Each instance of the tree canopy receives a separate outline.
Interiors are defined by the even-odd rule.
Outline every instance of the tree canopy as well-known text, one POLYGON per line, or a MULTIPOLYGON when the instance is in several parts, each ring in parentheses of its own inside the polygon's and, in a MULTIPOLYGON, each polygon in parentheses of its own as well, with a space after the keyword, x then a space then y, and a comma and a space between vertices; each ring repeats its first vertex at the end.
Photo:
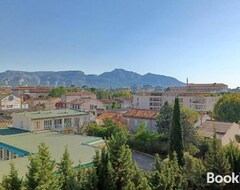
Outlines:
POLYGON ((226 94, 221 97, 215 105, 214 107, 213 114, 214 118, 219 121, 230 122, 237 122, 237 124, 240 120, 240 94, 239 94, 233 93, 235 94, 226 94))

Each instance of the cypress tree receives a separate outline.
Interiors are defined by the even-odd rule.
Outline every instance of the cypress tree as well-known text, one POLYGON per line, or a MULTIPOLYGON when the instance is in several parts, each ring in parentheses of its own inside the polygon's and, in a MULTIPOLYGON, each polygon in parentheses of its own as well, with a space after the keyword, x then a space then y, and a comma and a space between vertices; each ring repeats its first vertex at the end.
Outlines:
POLYGON ((3 189, 8 190, 20 190, 22 185, 22 180, 18 178, 18 172, 15 168, 14 164, 12 163, 10 163, 10 172, 8 176, 3 176, 2 185, 3 189))
POLYGON ((62 158, 61 159, 60 163, 58 165, 58 171, 60 175, 60 180, 59 178, 60 184, 60 189, 63 190, 69 190, 74 189, 75 185, 75 177, 76 175, 72 165, 73 163, 70 158, 70 156, 67 148, 66 148, 62 158))
POLYGON ((29 190, 58 190, 59 188, 58 181, 55 173, 55 169, 56 163, 51 158, 51 156, 48 147, 43 143, 41 143, 38 147, 38 152, 35 154, 29 156, 30 163, 28 167, 28 172, 26 175, 26 188, 29 190))
POLYGON ((183 150, 183 135, 182 128, 180 120, 180 109, 178 96, 175 100, 174 108, 172 122, 170 132, 170 136, 169 149, 170 159, 173 159, 173 153, 176 152, 179 166, 183 166, 184 165, 183 150))

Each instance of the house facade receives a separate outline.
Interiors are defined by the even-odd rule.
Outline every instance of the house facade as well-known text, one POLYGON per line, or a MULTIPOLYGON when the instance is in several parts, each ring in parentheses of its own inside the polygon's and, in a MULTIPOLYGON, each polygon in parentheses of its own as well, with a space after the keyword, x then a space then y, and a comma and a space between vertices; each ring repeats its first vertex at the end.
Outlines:
POLYGON ((41 111, 31 112, 13 113, 12 118, 12 127, 24 130, 33 132, 47 130, 58 131, 62 131, 66 129, 70 129, 74 131, 75 131, 84 126, 88 124, 90 120, 88 112, 73 110, 65 109, 61 109, 63 110, 59 110, 41 111))
POLYGON ((28 105, 22 102, 21 99, 13 95, 8 95, 10 96, 7 96, 3 98, 0 101, 2 111, 3 110, 8 110, 17 109, 28 108, 28 105))
POLYGON ((133 108, 131 109, 123 115, 124 118, 126 122, 126 125, 131 132, 135 132, 138 128, 140 124, 145 124, 146 128, 151 131, 157 131, 156 125, 156 121, 158 113, 158 111, 157 110, 139 109, 135 109, 133 108))

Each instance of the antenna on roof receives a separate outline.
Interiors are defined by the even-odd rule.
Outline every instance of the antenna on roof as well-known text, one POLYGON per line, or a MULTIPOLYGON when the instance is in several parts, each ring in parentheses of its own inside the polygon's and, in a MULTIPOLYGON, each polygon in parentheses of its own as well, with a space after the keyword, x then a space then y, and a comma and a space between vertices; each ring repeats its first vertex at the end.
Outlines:
POLYGON ((188 76, 186 79, 186 84, 188 87, 188 76))

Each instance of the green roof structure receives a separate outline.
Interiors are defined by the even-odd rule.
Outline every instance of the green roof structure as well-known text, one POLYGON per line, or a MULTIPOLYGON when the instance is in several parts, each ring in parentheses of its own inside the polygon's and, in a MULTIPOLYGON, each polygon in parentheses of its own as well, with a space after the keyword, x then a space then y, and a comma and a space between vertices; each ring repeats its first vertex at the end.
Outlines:
MULTIPOLYGON (((51 153, 52 159, 55 159, 58 164, 63 154, 66 146, 67 147, 72 161, 74 162, 73 166, 77 168, 79 161, 84 165, 91 165, 91 163, 95 154, 96 148, 104 144, 104 140, 102 138, 86 136, 67 134, 63 134, 56 132, 42 132, 37 134, 16 129, 10 128, 4 128, 0 130, 0 148, 2 148, 17 151, 25 155, 38 152, 38 146, 40 143, 44 143, 48 146, 51 153)), ((9 162, 13 162, 21 177, 25 176, 27 170, 27 166, 29 163, 28 156, 18 158, 4 161, 0 161, 0 181, 2 180, 2 176, 8 174, 10 170, 9 162)))
POLYGON ((25 115, 27 117, 33 119, 31 120, 38 119, 44 119, 51 118, 62 117, 73 116, 86 115, 90 114, 88 112, 76 110, 66 109, 55 109, 57 110, 41 111, 30 112, 26 112, 16 113, 19 115, 25 115))

